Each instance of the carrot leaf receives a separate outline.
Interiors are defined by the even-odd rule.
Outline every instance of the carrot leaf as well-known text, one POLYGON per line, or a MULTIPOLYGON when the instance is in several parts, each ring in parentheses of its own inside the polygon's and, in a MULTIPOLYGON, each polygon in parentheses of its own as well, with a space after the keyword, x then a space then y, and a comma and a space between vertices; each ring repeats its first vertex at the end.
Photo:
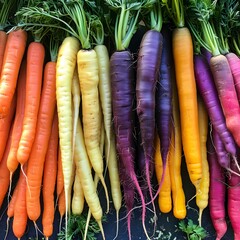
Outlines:
POLYGON ((181 220, 179 223, 179 229, 187 235, 187 239, 190 240, 200 240, 205 238, 206 236, 207 238, 207 233, 205 229, 202 227, 194 223, 192 219, 188 219, 186 223, 184 220, 181 220))

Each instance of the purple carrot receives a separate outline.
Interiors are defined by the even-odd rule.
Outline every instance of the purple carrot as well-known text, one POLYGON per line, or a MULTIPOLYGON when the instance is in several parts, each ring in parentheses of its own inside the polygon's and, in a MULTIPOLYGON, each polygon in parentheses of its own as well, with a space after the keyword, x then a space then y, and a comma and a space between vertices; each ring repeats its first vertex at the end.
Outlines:
POLYGON ((137 64, 137 68, 136 89, 137 113, 139 121, 143 147, 145 159, 145 167, 146 179, 151 200, 152 201, 153 197, 151 183, 151 179, 153 172, 149 171, 154 163, 153 159, 154 157, 154 147, 155 125, 155 93, 161 59, 162 47, 163 39, 162 35, 159 31, 153 30, 148 30, 144 35, 141 42, 139 51, 138 56, 137 64))
MULTIPOLYGON (((162 156, 163 168, 162 181, 164 179, 167 159, 170 143, 171 138, 172 116, 172 84, 171 84, 173 77, 174 71, 173 67, 172 48, 171 34, 168 28, 162 28, 163 40, 163 48, 162 52, 160 68, 159 77, 156 88, 156 124, 158 135, 160 139, 161 147, 160 151, 162 156)), ((162 180, 158 185, 161 187, 162 180)))
MULTIPOLYGON (((236 240, 240 240, 240 225, 239 227, 240 216, 240 176, 238 176, 234 174, 230 174, 230 176, 228 179, 228 191, 227 204, 228 214, 234 234, 234 239, 236 240)), ((231 169, 233 169, 233 171, 237 171, 238 170, 234 162, 232 160, 231 162, 231 169)))
POLYGON ((229 53, 225 55, 228 61, 233 77, 236 91, 237 93, 238 101, 240 101, 240 58, 234 53, 229 53))
POLYGON ((217 156, 218 161, 221 167, 222 167, 228 171, 230 173, 240 176, 239 172, 238 161, 237 163, 237 158, 238 157, 229 155, 229 154, 226 150, 221 138, 220 137, 216 130, 213 127, 212 132, 213 144, 215 148, 217 156), (231 159, 232 159, 237 167, 238 171, 233 170, 231 167, 231 159))
POLYGON ((208 114, 213 127, 217 132, 222 140, 227 151, 229 153, 233 156, 236 156, 236 145, 232 136, 228 129, 227 130, 226 122, 217 92, 209 65, 206 59, 201 55, 194 55, 194 65, 195 77, 198 90, 203 99, 204 102, 207 109, 208 114))
POLYGON ((216 151, 213 145, 210 137, 209 136, 207 143, 208 154, 207 156, 209 164, 210 177, 209 200, 209 204, 210 216, 215 230, 217 235, 216 240, 220 240, 225 234, 227 230, 226 216, 225 205, 225 196, 226 192, 225 177, 224 168, 221 167, 218 162, 217 157, 216 151))
POLYGON ((212 56, 212 53, 205 48, 201 48, 201 52, 202 54, 206 59, 208 63, 209 64, 210 64, 210 60, 212 56))
POLYGON ((114 125, 114 130, 116 134, 116 146, 119 157, 119 166, 120 178, 123 189, 125 201, 128 213, 127 220, 129 235, 129 239, 131 239, 131 229, 130 225, 131 219, 131 210, 133 209, 134 199, 134 193, 136 189, 142 201, 142 223, 146 234, 145 223, 146 207, 144 197, 137 178, 134 164, 136 153, 135 147, 134 132, 135 123, 134 118, 134 113, 133 109, 135 108, 134 103, 135 94, 134 87, 135 75, 133 67, 133 60, 129 51, 117 51, 112 54, 110 61, 111 83, 113 115, 114 125))

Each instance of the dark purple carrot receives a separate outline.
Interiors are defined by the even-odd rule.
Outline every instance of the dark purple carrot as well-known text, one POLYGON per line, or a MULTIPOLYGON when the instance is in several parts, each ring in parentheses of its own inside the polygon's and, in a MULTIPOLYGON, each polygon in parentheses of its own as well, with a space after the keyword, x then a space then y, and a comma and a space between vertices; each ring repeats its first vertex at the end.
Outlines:
POLYGON ((152 12, 156 20, 154 23, 159 20, 159 24, 155 26, 151 25, 151 29, 146 32, 143 37, 141 41, 138 54, 137 65, 136 88, 136 105, 138 118, 139 122, 143 148, 145 160, 145 167, 144 171, 145 175, 144 177, 146 180, 151 201, 153 205, 153 211, 155 215, 155 211, 156 212, 153 199, 154 199, 153 194, 151 180, 153 175, 154 163, 154 154, 155 150, 154 145, 155 132, 156 128, 155 119, 155 107, 156 103, 155 98, 156 86, 158 78, 161 60, 163 41, 163 37, 160 31, 162 26, 161 18, 159 18, 161 11, 160 4, 156 4, 156 5, 152 12))
POLYGON ((234 53, 229 53, 225 55, 228 61, 233 77, 236 90, 238 98, 238 101, 240 101, 240 58, 234 53))
POLYGON ((209 199, 209 203, 210 215, 214 228, 216 232, 216 240, 220 240, 225 234, 227 230, 226 216, 225 205, 225 196, 226 190, 225 179, 225 175, 224 168, 221 167, 218 162, 217 157, 216 151, 213 145, 210 137, 209 136, 207 143, 208 155, 207 155, 209 163, 210 178, 209 199))
POLYGON ((201 50, 202 55, 204 56, 208 63, 209 64, 210 64, 210 60, 212 56, 211 52, 207 50, 207 49, 202 47, 201 50))
POLYGON ((236 145, 232 136, 227 128, 225 119, 218 96, 217 91, 209 65, 206 59, 201 55, 194 55, 194 65, 195 77, 198 90, 203 99, 204 102, 207 109, 208 114, 213 127, 220 137, 228 153, 229 153, 233 156, 236 156, 236 145))
MULTIPOLYGON (((172 119, 172 82, 174 71, 173 66, 171 33, 170 30, 165 27, 162 31, 163 37, 163 47, 160 67, 159 78, 157 82, 156 91, 156 126, 160 142, 161 149, 160 150, 162 158, 163 166, 163 170, 162 179, 164 178, 168 153, 171 139, 172 119)), ((160 181, 159 186, 160 188, 162 181, 160 181)))
POLYGON ((143 210, 142 217, 144 225, 145 217, 145 202, 143 194, 139 184, 135 170, 135 164, 134 164, 136 153, 135 147, 134 130, 135 125, 134 116, 134 110, 135 106, 133 105, 135 96, 134 86, 135 76, 132 57, 129 51, 115 51, 110 59, 111 81, 111 88, 113 98, 112 99, 114 127, 116 135, 116 145, 119 158, 119 162, 120 180, 123 188, 123 192, 128 214, 127 221, 128 222, 129 238, 131 238, 130 224, 131 216, 130 212, 133 208, 135 190, 137 190, 142 202, 143 210))
MULTIPOLYGON (((236 240, 240 240, 240 224, 239 226, 240 218, 240 176, 238 176, 234 174, 230 174, 229 178, 228 179, 228 191, 227 204, 228 214, 234 234, 234 239, 236 240)), ((231 169, 233 169, 233 171, 237 171, 238 170, 234 162, 232 160, 231 165, 231 169)))

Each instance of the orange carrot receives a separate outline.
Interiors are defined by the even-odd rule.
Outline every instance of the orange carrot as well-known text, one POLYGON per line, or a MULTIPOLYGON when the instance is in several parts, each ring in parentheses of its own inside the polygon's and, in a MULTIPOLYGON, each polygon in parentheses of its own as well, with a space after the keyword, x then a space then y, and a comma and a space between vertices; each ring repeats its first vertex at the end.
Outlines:
MULTIPOLYGON (((43 171, 46 153, 50 137, 55 107, 56 107, 56 62, 48 62, 44 69, 44 77, 43 86, 38 115, 33 117, 37 118, 36 135, 32 147, 30 155, 28 162, 27 177, 28 183, 28 189, 26 196, 28 217, 33 221, 36 221, 40 215, 41 211, 40 200, 40 190, 41 188, 43 171)), ((27 109, 27 103, 26 106, 27 109)))
POLYGON ((2 71, 2 67, 4 55, 5 48, 7 40, 8 35, 7 35, 5 31, 1 30, 0 33, 0 72, 2 71))
POLYGON ((25 51, 27 38, 27 34, 26 31, 20 29, 10 32, 8 35, 7 41, 6 43, 3 61, 1 74, 0 87, 0 116, 1 118, 5 117, 9 113, 11 104, 15 91, 17 83, 18 75, 23 56, 25 51))
MULTIPOLYGON (((19 187, 17 195, 17 197, 14 209, 13 226, 13 232, 16 237, 20 239, 24 234, 27 226, 27 222, 28 218, 27 219, 26 200, 26 195, 27 183, 24 175, 22 171, 20 172, 19 183, 19 187)), ((25 164, 23 168, 23 171, 26 172, 27 166, 27 164, 25 164)))
POLYGON ((53 232, 54 210, 55 210, 54 205, 54 194, 56 181, 57 171, 57 166, 58 144, 58 118, 57 111, 55 111, 50 138, 44 166, 43 183, 43 187, 42 191, 43 197, 43 206, 44 206, 43 210, 42 221, 43 229, 43 233, 45 237, 49 237, 51 236, 53 232))
POLYGON ((59 230, 60 231, 62 223, 63 218, 66 212, 65 196, 65 193, 64 188, 62 192, 59 196, 58 203, 58 210, 60 214, 59 230))
POLYGON ((9 152, 11 139, 12 130, 12 126, 11 128, 8 139, 7 143, 2 160, 0 163, 0 187, 0 206, 1 208, 4 199, 9 188, 10 180, 10 173, 7 167, 7 157, 9 152))
POLYGON ((12 175, 17 168, 18 166, 17 155, 17 151, 20 138, 21 137, 23 120, 24 112, 26 89, 26 63, 25 59, 22 63, 19 75, 17 86, 17 100, 16 111, 13 126, 13 130, 12 135, 13 135, 11 143, 10 150, 7 161, 7 166, 11 174, 12 175))
POLYGON ((0 137, 1 141, 0 148, 0 161, 2 160, 6 146, 9 136, 9 132, 11 127, 15 112, 16 106, 16 95, 15 95, 10 106, 10 110, 9 114, 5 117, 4 118, 0 118, 0 137))
POLYGON ((17 154, 17 158, 20 164, 22 165, 28 160, 31 150, 35 136, 36 130, 38 112, 40 103, 40 99, 42 83, 42 76, 44 59, 45 55, 45 51, 44 47, 41 43, 37 42, 31 42, 28 48, 27 53, 27 62, 26 85, 26 90, 25 109, 23 123, 23 127, 18 149, 17 154))

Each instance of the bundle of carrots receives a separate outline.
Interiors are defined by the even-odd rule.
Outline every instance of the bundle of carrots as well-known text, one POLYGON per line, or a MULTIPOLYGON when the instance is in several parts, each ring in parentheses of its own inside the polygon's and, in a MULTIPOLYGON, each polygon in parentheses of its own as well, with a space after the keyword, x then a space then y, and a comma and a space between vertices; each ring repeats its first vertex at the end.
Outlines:
MULTIPOLYGON (((195 190, 195 196, 199 225, 204 227, 202 220, 203 210, 208 207, 217 240, 223 238, 228 228, 226 219, 227 213, 234 233, 234 239, 240 239, 239 218, 240 168, 239 164, 240 92, 240 37, 239 33, 240 5, 237 0, 178 0, 172 1, 140 0, 129 1, 110 0, 80 1, 70 0, 22 1, 9 0, 0 3, 0 133, 1 137, 0 160, 0 206, 7 202, 8 229, 11 217, 13 233, 19 240, 23 237, 27 228, 28 220, 32 221, 38 234, 38 222, 41 218, 42 234, 48 240, 54 235, 55 211, 56 205, 60 216, 60 228, 64 217, 64 239, 72 239, 70 222, 73 216, 81 216, 88 210, 81 231, 83 239, 88 239, 92 216, 103 239, 107 239, 102 222, 105 214, 111 211, 111 199, 116 213, 116 239, 119 231, 119 213, 124 201, 126 208, 128 238, 134 238, 131 229, 132 213, 135 208, 141 208, 141 222, 146 239, 156 232, 158 214, 171 212, 176 219, 185 219, 188 215, 186 199, 184 188, 185 183, 181 173, 184 158, 190 181, 195 190), (145 30, 135 52, 131 51, 133 38, 140 27, 145 30), (146 227, 149 204, 152 208, 154 226, 150 234, 146 227), (104 191, 104 203, 98 191, 101 187, 104 191), (105 183, 107 174, 111 184, 105 183), (155 179, 158 184, 154 186, 155 179)), ((7 228, 5 239, 9 236, 7 228)))

